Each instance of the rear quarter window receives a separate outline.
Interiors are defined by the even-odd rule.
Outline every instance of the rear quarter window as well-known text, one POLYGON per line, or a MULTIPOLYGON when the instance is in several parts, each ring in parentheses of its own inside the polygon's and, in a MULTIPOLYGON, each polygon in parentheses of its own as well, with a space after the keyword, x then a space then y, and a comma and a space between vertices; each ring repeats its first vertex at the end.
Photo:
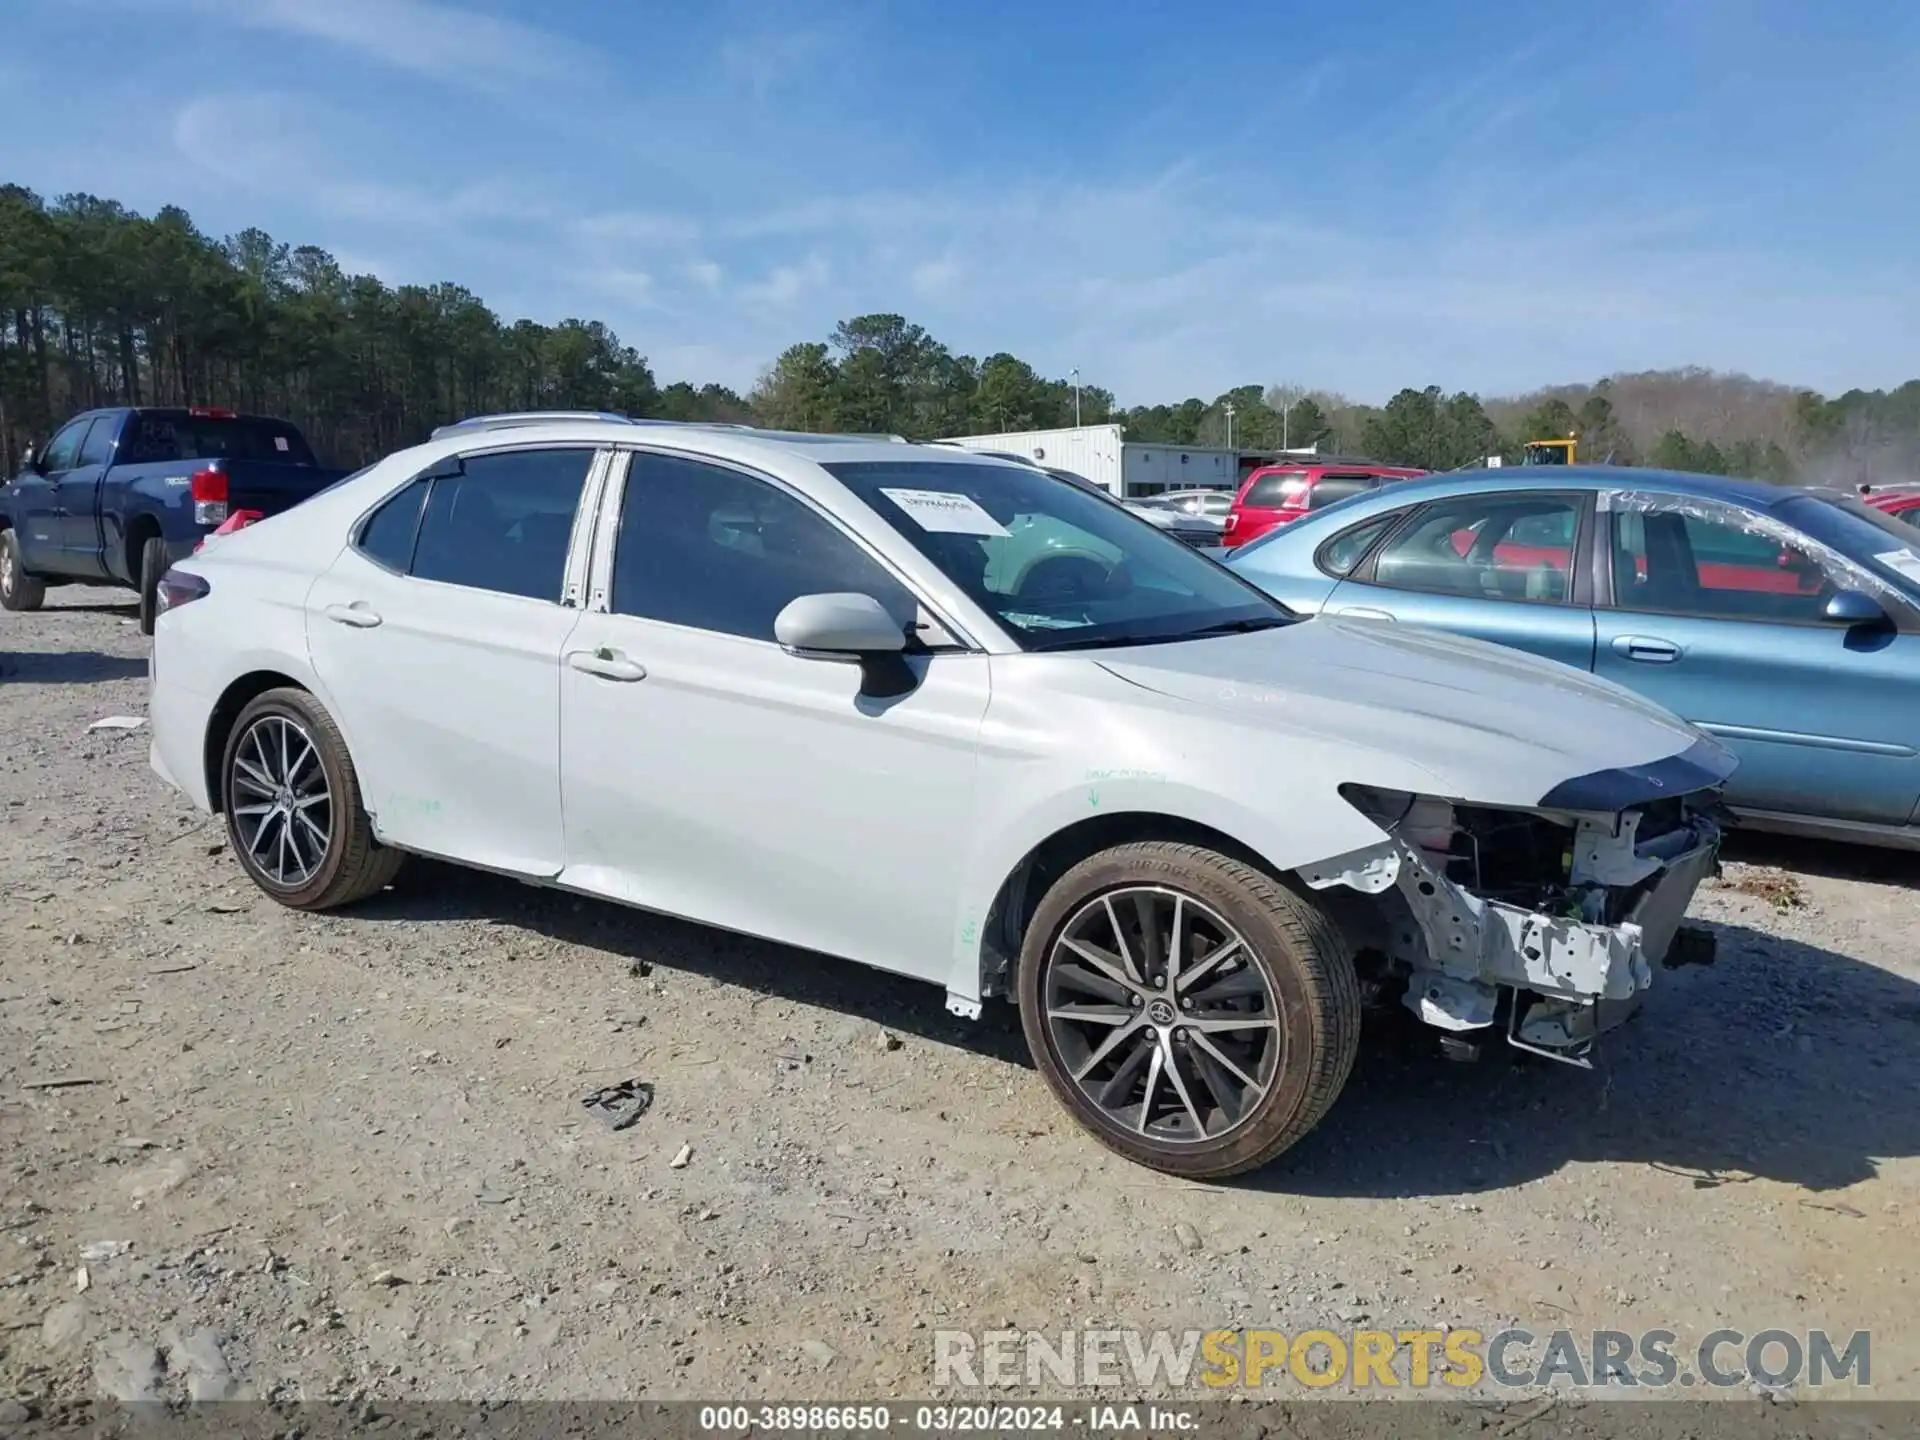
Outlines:
POLYGON ((1243 497, 1242 504, 1246 506, 1269 509, 1279 508, 1298 491, 1305 481, 1304 473, 1295 471, 1270 473, 1255 479, 1243 497))
POLYGON ((152 412, 135 415, 129 424, 122 445, 121 463, 138 464, 220 459, 313 466, 316 461, 302 434, 289 424, 267 418, 195 416, 182 412, 152 412))
POLYGON ((1369 475, 1330 474, 1322 476, 1312 487, 1308 496, 1308 509, 1318 510, 1353 496, 1378 488, 1381 482, 1379 477, 1369 475))
POLYGON ((1316 557, 1320 569, 1326 574, 1344 578, 1356 568, 1376 543, 1406 512, 1397 511, 1351 527, 1324 544, 1316 557))

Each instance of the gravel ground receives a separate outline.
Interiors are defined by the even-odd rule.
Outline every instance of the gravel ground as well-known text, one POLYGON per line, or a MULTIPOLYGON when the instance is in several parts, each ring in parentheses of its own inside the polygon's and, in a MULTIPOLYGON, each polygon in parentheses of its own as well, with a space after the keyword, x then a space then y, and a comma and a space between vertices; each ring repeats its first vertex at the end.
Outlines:
POLYGON ((1718 966, 1660 975, 1648 1007, 1590 1073, 1496 1059, 1452 1066, 1388 1028, 1369 1037, 1350 1088, 1318 1132, 1263 1173, 1222 1187, 1162 1179, 1111 1157, 1068 1122, 1029 1065, 1010 1009, 971 1024, 947 1017, 935 990, 800 952, 434 865, 413 865, 392 891, 345 916, 299 916, 258 895, 207 823, 149 773, 145 732, 88 732, 93 719, 145 711, 145 644, 117 593, 65 589, 44 613, 0 619, 0 1402, 45 1409, 100 1393, 297 1398, 926 1397, 933 1329, 1092 1327, 1565 1327, 1873 1331, 1873 1394, 1920 1400, 1916 1240, 1920 1240, 1919 859, 1842 848, 1743 842, 1694 908, 1720 932, 1718 966), (583 1091, 631 1077, 658 1087, 652 1111, 617 1133, 582 1110, 583 1091))

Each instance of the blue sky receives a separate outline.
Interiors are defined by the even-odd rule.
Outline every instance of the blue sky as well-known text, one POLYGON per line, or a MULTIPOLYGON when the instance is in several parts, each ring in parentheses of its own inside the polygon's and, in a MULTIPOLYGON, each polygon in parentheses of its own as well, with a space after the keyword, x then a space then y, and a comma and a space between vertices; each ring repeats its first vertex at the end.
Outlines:
POLYGON ((0 0, 0 80, 11 100, 0 136, 0 180, 116 198, 143 211, 178 202, 216 235, 256 225, 394 283, 457 281, 509 318, 601 318, 650 358, 659 377, 747 385, 782 346, 869 310, 904 312, 961 353, 1015 352, 1055 376, 1076 368, 1132 403, 1211 395, 1235 383, 1293 381, 1378 401, 1405 383, 1501 393, 1618 371, 1698 363, 1826 389, 1898 384, 1920 365, 1920 7, 1909 0, 1623 0, 1610 7, 1480 0, 1182 5, 1136 0, 720 0, 706 5, 514 0, 0 0))

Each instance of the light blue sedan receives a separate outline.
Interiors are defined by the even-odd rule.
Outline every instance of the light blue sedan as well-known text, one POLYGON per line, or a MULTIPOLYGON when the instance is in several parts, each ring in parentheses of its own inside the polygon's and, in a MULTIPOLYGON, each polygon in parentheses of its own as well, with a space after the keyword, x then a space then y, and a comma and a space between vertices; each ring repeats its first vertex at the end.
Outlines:
POLYGON ((1726 799, 1750 827, 1920 850, 1920 533, 1849 495, 1716 477, 1612 467, 1543 467, 1458 472, 1401 482, 1331 505, 1230 554, 1228 565, 1295 610, 1426 626, 1524 649, 1624 684, 1726 741, 1741 759, 1726 799))

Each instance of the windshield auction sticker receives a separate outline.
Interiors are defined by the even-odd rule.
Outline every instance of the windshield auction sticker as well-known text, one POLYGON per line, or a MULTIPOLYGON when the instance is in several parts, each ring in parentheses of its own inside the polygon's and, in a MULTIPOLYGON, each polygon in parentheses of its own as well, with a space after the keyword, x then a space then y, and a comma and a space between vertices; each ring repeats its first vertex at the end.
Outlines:
POLYGON ((1920 580, 1920 555, 1910 548, 1906 548, 1876 554, 1874 558, 1884 565, 1895 570, 1911 580, 1920 580))
POLYGON ((995 537, 1005 537, 1010 533, 969 496, 959 493, 883 487, 880 491, 926 531, 995 537))

